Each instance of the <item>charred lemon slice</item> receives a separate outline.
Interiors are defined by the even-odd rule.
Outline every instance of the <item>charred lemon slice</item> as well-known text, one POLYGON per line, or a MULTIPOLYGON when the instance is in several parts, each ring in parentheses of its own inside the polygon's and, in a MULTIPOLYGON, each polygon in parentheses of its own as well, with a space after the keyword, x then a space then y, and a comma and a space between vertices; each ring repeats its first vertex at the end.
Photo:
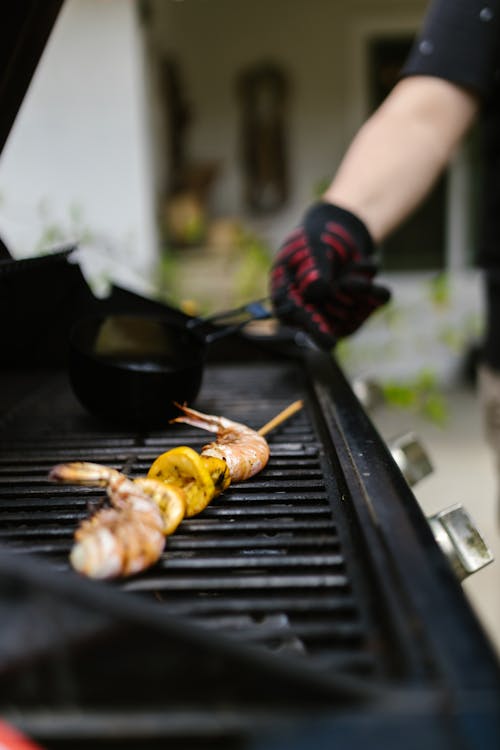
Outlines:
POLYGON ((216 494, 214 482, 201 456, 194 450, 186 446, 180 446, 160 455, 154 462, 148 472, 148 478, 157 480, 180 487, 184 491, 186 498, 186 516, 192 516, 202 511, 216 494))
POLYGON ((201 458, 210 475, 215 487, 215 494, 217 495, 224 491, 231 484, 231 478, 228 466, 224 460, 215 457, 200 455, 201 458))
POLYGON ((135 479, 134 482, 143 488, 145 492, 153 501, 159 509, 162 516, 163 524, 163 534, 168 535, 173 533, 181 522, 186 514, 186 498, 184 490, 180 487, 173 484, 166 483, 156 479, 140 477, 135 479))

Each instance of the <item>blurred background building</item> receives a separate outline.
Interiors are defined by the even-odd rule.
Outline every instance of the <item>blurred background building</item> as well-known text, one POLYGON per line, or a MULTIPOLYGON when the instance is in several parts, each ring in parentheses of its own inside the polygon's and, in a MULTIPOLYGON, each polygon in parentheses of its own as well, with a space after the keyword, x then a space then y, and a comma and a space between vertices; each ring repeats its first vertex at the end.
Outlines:
MULTIPOLYGON (((31 256, 72 240, 84 247, 95 282, 118 276, 124 283, 196 309, 219 308, 266 293, 268 263, 283 237, 329 180, 355 130, 393 85, 427 3, 423 0, 123 0, 66 0, 0 162, 0 235, 15 257, 31 256)), ((343 347, 346 366, 360 373, 368 360, 372 375, 408 374, 430 364, 439 378, 452 378, 477 339, 482 315, 478 279, 473 264, 478 175, 476 136, 472 135, 425 205, 382 249, 385 278, 395 291, 394 304, 343 347)))

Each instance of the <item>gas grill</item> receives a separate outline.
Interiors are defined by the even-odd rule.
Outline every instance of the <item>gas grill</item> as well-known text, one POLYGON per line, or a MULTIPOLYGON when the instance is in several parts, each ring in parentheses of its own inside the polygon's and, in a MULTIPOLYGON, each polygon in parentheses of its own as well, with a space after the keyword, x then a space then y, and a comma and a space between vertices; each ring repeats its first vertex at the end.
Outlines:
MULTIPOLYGON (((186 317, 179 311, 116 288, 106 301, 93 299, 69 248, 45 257, 22 261, 0 260, 0 315, 2 322, 0 404, 0 716, 51 750, 152 749, 163 747, 271 750, 333 747, 420 750, 497 749, 500 736, 500 671, 495 657, 403 475, 334 360, 284 332, 268 338, 239 333, 212 345, 196 407, 259 428, 293 400, 303 399, 305 408, 268 435, 272 455, 266 468, 255 478, 230 487, 198 516, 183 521, 156 566, 127 580, 104 583, 83 579, 70 569, 68 555, 77 523, 104 502, 102 490, 51 484, 46 477, 53 464, 78 459, 108 464, 133 477, 143 475, 158 454, 182 443, 199 451, 207 437, 188 426, 169 425, 153 430, 131 430, 101 421, 87 413, 74 396, 66 369, 66 341, 73 322, 90 311, 154 312, 175 321, 186 317)), ((60 3, 16 2, 7 15, 3 53, 11 63, 1 82, 3 144, 60 3)))
MULTIPOLYGON (((194 428, 172 424, 153 431, 133 431, 103 422, 87 413, 73 394, 64 365, 28 367, 16 350, 17 365, 2 372, 0 482, 0 605, 3 611, 0 633, 0 714, 50 748, 158 747, 167 740, 177 747, 255 747, 306 746, 311 732, 327 743, 344 736, 346 742, 400 747, 400 731, 411 732, 405 743, 414 748, 431 739, 435 748, 494 747, 500 735, 500 677, 495 658, 402 474, 334 361, 324 353, 290 344, 288 337, 264 340, 241 334, 214 345, 196 405, 205 412, 223 414, 257 429, 297 397, 303 399, 305 408, 268 435, 272 457, 260 475, 229 488, 196 517, 186 519, 170 538, 160 563, 140 575, 113 584, 85 581, 69 569, 68 556, 76 524, 103 503, 103 490, 51 484, 46 477, 54 463, 84 459, 110 465, 131 476, 144 475, 158 454, 182 443, 199 451, 207 437, 194 428)), ((4 264, 5 277, 29 284, 30 272, 48 264, 59 288, 62 273, 81 291, 70 298, 88 301, 82 276, 64 252, 12 273, 17 262, 4 264)), ((179 317, 177 311, 116 289, 109 301, 94 303, 121 309, 145 309, 179 317)), ((29 318, 22 309, 18 316, 16 341, 24 340, 29 318)), ((65 351, 62 337, 56 350, 65 351)), ((45 335, 54 338, 50 324, 45 335)))

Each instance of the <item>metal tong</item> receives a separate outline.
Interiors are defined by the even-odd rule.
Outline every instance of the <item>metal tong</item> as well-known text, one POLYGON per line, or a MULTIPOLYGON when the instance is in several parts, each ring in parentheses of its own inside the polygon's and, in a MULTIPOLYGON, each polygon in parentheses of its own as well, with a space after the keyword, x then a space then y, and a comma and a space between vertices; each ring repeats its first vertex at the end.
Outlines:
POLYGON ((265 297, 258 300, 253 301, 232 309, 221 311, 205 317, 196 317, 189 320, 186 325, 190 330, 195 330, 203 325, 212 324, 216 325, 224 321, 237 317, 241 317, 237 322, 221 327, 219 330, 213 331, 205 336, 205 342, 209 344, 219 339, 237 332, 241 330, 249 323, 253 321, 270 319, 277 317, 290 311, 293 306, 288 302, 273 309, 270 297, 265 297))

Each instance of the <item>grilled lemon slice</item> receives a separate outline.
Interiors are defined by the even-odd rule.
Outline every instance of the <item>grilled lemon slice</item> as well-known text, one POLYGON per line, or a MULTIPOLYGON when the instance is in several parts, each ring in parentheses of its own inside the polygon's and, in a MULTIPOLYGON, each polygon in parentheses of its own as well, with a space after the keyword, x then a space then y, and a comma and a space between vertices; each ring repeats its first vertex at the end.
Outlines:
POLYGON ((200 457, 210 475, 215 487, 215 494, 217 495, 224 491, 231 483, 231 477, 229 469, 225 461, 222 459, 216 457, 200 455, 200 457))
POLYGON ((218 494, 209 469, 207 467, 206 463, 198 453, 189 447, 185 446, 179 446, 160 455, 154 462, 148 472, 148 478, 154 479, 181 487, 186 497, 186 516, 192 516, 202 511, 214 496, 218 494))

